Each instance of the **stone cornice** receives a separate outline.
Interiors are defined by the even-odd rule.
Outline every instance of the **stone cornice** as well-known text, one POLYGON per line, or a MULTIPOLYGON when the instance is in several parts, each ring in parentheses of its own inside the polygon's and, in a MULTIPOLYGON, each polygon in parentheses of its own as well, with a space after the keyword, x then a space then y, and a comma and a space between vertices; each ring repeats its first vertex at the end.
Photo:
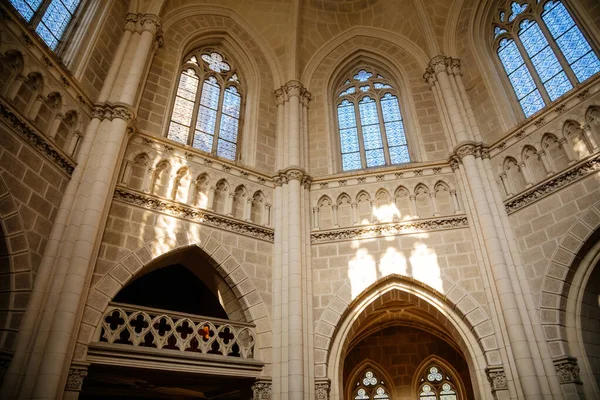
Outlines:
POLYGON ((503 367, 488 367, 485 371, 493 392, 500 390, 508 390, 508 384, 506 376, 503 367))
POLYGON ((195 222, 212 227, 270 242, 274 242, 274 233, 273 229, 251 223, 230 218, 205 210, 172 201, 173 200, 162 199, 155 196, 121 187, 117 187, 112 198, 116 201, 140 207, 175 217, 195 222))
POLYGON ((459 215, 455 216, 415 220, 393 223, 359 226, 318 231, 311 232, 311 243, 314 244, 349 240, 410 234, 430 231, 463 228, 468 226, 468 221, 466 215, 459 215))
POLYGON ((511 128, 506 135, 489 146, 491 155, 493 157, 536 132, 542 127, 552 122, 566 112, 576 107, 584 101, 590 98, 600 92, 600 75, 599 75, 582 84, 578 85, 575 89, 563 96, 554 103, 546 107, 531 117, 511 128))
POLYGON ((562 189, 567 186, 584 178, 600 170, 600 154, 595 154, 566 170, 543 181, 531 188, 508 199, 504 202, 507 213, 511 214, 544 198, 562 189))
POLYGON ((2 122, 11 130, 17 133, 24 141, 43 155, 55 165, 59 169, 63 171, 66 175, 71 176, 76 165, 75 161, 58 148, 48 139, 29 124, 19 115, 15 111, 13 107, 9 105, 2 99, 0 102, 0 117, 2 122))

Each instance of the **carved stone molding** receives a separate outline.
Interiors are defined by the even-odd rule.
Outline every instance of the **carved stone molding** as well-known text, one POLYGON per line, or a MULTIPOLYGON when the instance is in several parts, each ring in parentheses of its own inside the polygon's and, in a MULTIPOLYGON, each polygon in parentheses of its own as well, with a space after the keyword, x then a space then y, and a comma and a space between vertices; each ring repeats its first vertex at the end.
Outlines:
POLYGON ((438 73, 447 70, 447 66, 451 63, 451 58, 441 55, 439 55, 434 57, 430 60, 428 65, 427 72, 432 73, 438 73))
POLYGON ((301 182, 303 181, 304 173, 303 169, 297 168, 292 168, 288 169, 283 172, 287 178, 288 182, 292 180, 297 180, 301 182))
POLYGON ((252 385, 253 396, 253 400, 271 400, 272 385, 271 381, 267 380, 259 380, 252 385))
POLYGON ((293 97, 291 96, 299 97, 302 95, 305 90, 301 82, 294 80, 287 82, 283 88, 288 96, 293 97))
POLYGON ((513 213, 565 187, 570 184, 584 178, 600 169, 600 155, 597 154, 592 158, 585 161, 577 165, 570 169, 556 175, 550 179, 523 192, 505 202, 505 207, 508 214, 513 213))
POLYGON ((107 103, 103 104, 98 104, 93 108, 92 114, 93 118, 113 120, 114 118, 118 118, 129 122, 135 119, 135 111, 127 105, 121 104, 114 104, 107 103))
POLYGON ((41 134, 36 131, 25 122, 2 102, 0 102, 0 119, 5 124, 13 131, 17 133, 20 137, 46 157, 56 166, 69 176, 73 173, 76 163, 61 151, 55 147, 53 143, 48 140, 41 134))
POLYGON ((318 231, 311 233, 311 243, 319 243, 357 239, 406 234, 428 231, 468 227, 468 221, 466 216, 452 216, 450 217, 443 217, 424 220, 418 220, 402 222, 363 226, 357 227, 340 228, 323 231, 318 231))
POLYGON ((328 379, 319 379, 315 381, 315 396, 316 400, 329 400, 330 384, 330 380, 328 379))
POLYGON ((251 223, 230 218, 173 201, 119 187, 115 191, 113 196, 114 200, 170 215, 176 217, 197 222, 201 224, 252 237, 261 240, 272 242, 274 241, 274 233, 273 229, 256 225, 251 223))
POLYGON ((274 93, 277 105, 282 105, 287 99, 287 95, 285 91, 281 88, 275 90, 274 93))
POLYGON ((492 388, 492 391, 503 390, 508 390, 508 385, 505 373, 502 367, 491 367, 486 369, 487 378, 492 388))
POLYGON ((77 391, 77 392, 81 391, 83 383, 85 378, 88 374, 87 367, 79 366, 74 366, 69 369, 69 371, 65 387, 65 390, 70 391, 77 391))
POLYGON ((469 142, 458 145, 456 148, 455 151, 456 156, 461 160, 465 157, 469 155, 475 155, 477 151, 477 147, 475 143, 473 142, 469 142))
POLYGON ((559 359, 556 359, 553 361, 557 375, 561 384, 577 383, 577 384, 581 383, 580 378, 580 369, 577 362, 577 358, 567 356, 559 359))

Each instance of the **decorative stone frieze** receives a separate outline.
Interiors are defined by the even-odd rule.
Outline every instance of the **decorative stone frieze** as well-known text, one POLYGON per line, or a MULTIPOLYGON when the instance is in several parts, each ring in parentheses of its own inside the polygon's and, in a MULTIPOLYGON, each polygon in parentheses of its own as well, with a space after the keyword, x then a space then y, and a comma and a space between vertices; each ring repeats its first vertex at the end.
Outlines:
POLYGON ((271 381, 267 380, 259 380, 252 385, 253 396, 253 400, 271 400, 272 385, 271 381))
POLYGON ((69 369, 67 380, 65 386, 65 390, 70 391, 77 391, 77 392, 81 391, 85 378, 88 374, 87 367, 79 366, 74 366, 69 369))
POLYGON ((260 226, 244 221, 237 220, 216 214, 208 211, 185 205, 168 200, 158 198, 154 196, 118 187, 115 191, 113 196, 114 200, 170 215, 175 217, 182 218, 206 225, 237 233, 270 242, 274 242, 274 233, 272 229, 260 226))
POLYGON ((66 155, 40 133, 35 130, 10 109, 9 106, 0 100, 0 120, 9 127, 11 131, 15 132, 23 139, 47 158, 67 175, 71 176, 76 165, 75 161, 66 155))
POLYGON ((567 356, 559 359, 556 359, 553 361, 557 375, 561 384, 577 383, 581 383, 580 378, 580 369, 577 362, 577 358, 567 356))
POLYGON ((487 378, 492 388, 492 391, 503 390, 508 390, 508 384, 505 373, 502 367, 491 367, 486 369, 487 378))
POLYGON ((330 380, 328 379, 322 380, 324 379, 320 379, 315 381, 315 396, 316 400, 329 400, 330 386, 330 380))
POLYGON ((311 243, 319 243, 378 237, 406 234, 428 231, 459 228, 468 226, 467 216, 457 216, 402 222, 335 229, 311 233, 311 243))
POLYGON ((128 106, 121 104, 112 104, 107 103, 103 104, 97 104, 94 108, 92 112, 93 118, 113 120, 115 118, 122 119, 129 122, 135 119, 135 111, 128 106))
POLYGON ((505 207, 509 215, 555 192, 572 183, 584 178, 600 169, 600 155, 596 154, 593 158, 584 161, 563 172, 558 174, 547 180, 509 199, 505 203, 505 207))

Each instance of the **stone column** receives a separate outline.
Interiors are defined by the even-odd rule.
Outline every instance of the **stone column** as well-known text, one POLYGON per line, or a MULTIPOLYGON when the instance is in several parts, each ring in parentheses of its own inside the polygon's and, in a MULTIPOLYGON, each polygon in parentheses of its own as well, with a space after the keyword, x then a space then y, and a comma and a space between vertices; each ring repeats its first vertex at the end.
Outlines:
POLYGON ((542 162, 547 172, 546 176, 552 176, 555 172, 553 166, 549 163, 546 152, 545 150, 540 150, 536 153, 539 155, 542 162))
MULTIPOLYGON (((253 200, 252 198, 248 198, 246 202, 245 215, 246 222, 247 221, 252 222, 252 217, 251 212, 252 214, 252 208, 253 200)), ((261 224, 263 222, 261 221, 256 221, 257 224, 261 224)))
POLYGON ((409 195, 410 206, 410 210, 412 215, 412 218, 419 218, 418 212, 417 211, 416 196, 414 195, 409 195))
POLYGON ((65 390, 63 398, 65 400, 77 400, 80 392, 81 392, 84 381, 88 374, 88 365, 72 365, 68 372, 67 381, 65 385, 65 390))
POLYGON ((314 229, 318 230, 319 228, 319 207, 314 207, 312 208, 313 214, 313 225, 314 229))
POLYGON ((577 157, 570 142, 565 138, 563 137, 558 140, 559 143, 565 152, 569 161, 569 165, 574 165, 577 161, 577 157))
POLYGON ((512 186, 508 181, 508 177, 506 173, 507 172, 503 172, 498 175, 502 184, 506 196, 511 196, 514 194, 512 190, 512 186))
POLYGON ((38 114, 40 109, 44 102, 44 97, 38 94, 27 111, 26 116, 29 120, 34 121, 38 114))
POLYGON ((522 173, 526 183, 526 188, 528 188, 532 186, 535 182, 525 162, 521 162, 517 164, 519 168, 522 173))
POLYGON ((494 202, 490 203, 489 185, 495 182, 489 182, 481 160, 481 154, 477 152, 477 144, 473 141, 478 139, 476 121, 471 119, 465 103, 469 101, 461 94, 460 85, 449 76, 449 69, 458 67, 448 57, 436 56, 430 62, 425 76, 426 80, 436 87, 440 97, 440 102, 448 116, 456 143, 455 154, 460 163, 459 168, 454 171, 458 174, 463 171, 468 182, 467 186, 474 203, 474 209, 485 246, 484 253, 490 264, 491 274, 500 305, 499 315, 504 321, 510 347, 516 368, 517 384, 521 383, 521 387, 526 399, 541 399, 545 396, 542 391, 541 380, 533 360, 532 347, 529 342, 531 338, 523 322, 524 311, 517 300, 516 292, 521 292, 514 288, 509 269, 510 262, 504 250, 508 247, 501 241, 504 234, 494 219, 494 202))
POLYGON ((358 218, 357 203, 355 202, 351 202, 352 216, 352 222, 353 226, 357 226, 358 224, 358 218))
POLYGON ((439 216, 440 214, 438 210, 437 202, 436 200, 436 196, 435 192, 431 192, 430 195, 433 211, 433 216, 439 216))
POLYGON ((450 192, 454 207, 454 213, 457 214, 461 212, 462 210, 461 211, 459 200, 458 202, 457 191, 454 189, 450 190, 450 192))
POLYGON ((334 204, 333 206, 332 204, 332 215, 333 227, 335 228, 339 228, 338 217, 338 206, 334 204))
POLYGON ((217 189, 216 186, 211 186, 208 191, 207 206, 207 210, 212 211, 214 211, 214 202, 215 194, 217 189))
POLYGON ((56 113, 56 114, 50 123, 50 125, 47 131, 47 136, 53 139, 55 138, 58 130, 62 121, 63 121, 64 115, 60 113, 56 113))
POLYGON ((233 216, 233 210, 235 193, 228 193, 228 195, 226 198, 225 211, 225 215, 229 216, 233 216))
POLYGON ((5 92, 5 96, 8 100, 12 102, 15 98, 19 91, 22 85, 27 79, 26 77, 20 74, 15 77, 15 79, 6 87, 5 92))

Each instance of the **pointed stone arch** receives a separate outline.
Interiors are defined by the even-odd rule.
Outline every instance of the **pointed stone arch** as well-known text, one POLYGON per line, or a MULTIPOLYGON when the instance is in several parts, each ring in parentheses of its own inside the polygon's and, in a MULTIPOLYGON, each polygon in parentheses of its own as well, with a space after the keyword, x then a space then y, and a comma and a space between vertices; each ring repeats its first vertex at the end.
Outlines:
POLYGON ((220 240, 208 233, 201 233, 199 239, 191 236, 185 231, 178 231, 150 241, 130 252, 111 267, 103 277, 91 286, 84 308, 82 323, 77 340, 74 359, 85 360, 88 345, 94 340, 94 336, 98 331, 102 316, 111 301, 121 289, 151 266, 168 256, 189 249, 197 249, 202 251, 216 271, 228 285, 239 303, 246 321, 255 324, 258 337, 257 347, 258 351, 256 357, 266 362, 270 362, 269 353, 270 343, 261 342, 260 338, 271 331, 271 324, 267 307, 263 301, 254 283, 243 267, 242 262, 238 260, 225 248, 220 240))
POLYGON ((484 370, 495 360, 500 360, 499 352, 490 318, 482 307, 463 289, 447 278, 444 279, 444 295, 423 283, 410 277, 393 274, 381 279, 370 286, 353 300, 349 284, 341 288, 324 311, 315 328, 315 377, 328 377, 332 381, 331 398, 340 398, 343 383, 341 363, 354 334, 360 329, 360 322, 365 320, 375 309, 386 302, 399 301, 415 304, 431 315, 433 319, 443 324, 451 336, 461 349, 469 366, 473 386, 479 388, 481 398, 485 398, 485 393, 491 390, 484 370))

